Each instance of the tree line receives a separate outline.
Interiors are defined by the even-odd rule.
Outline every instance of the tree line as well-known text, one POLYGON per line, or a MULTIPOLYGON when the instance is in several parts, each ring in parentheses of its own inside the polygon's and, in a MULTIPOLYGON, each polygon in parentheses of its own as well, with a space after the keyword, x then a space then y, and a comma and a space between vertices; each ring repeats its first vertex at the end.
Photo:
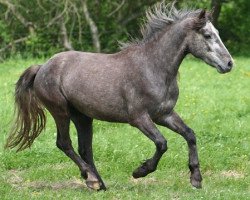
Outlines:
MULTIPOLYGON (((127 41, 131 36, 136 37, 140 36, 139 25, 142 23, 146 8, 160 1, 154 0, 0 0, 0 55, 1 59, 14 55, 18 53, 24 56, 49 56, 60 51, 74 49, 84 51, 106 52, 108 53, 117 51, 118 47, 117 41, 127 41)), ((206 8, 213 11, 213 22, 219 30, 222 38, 231 51, 236 52, 246 52, 249 50, 250 36, 250 20, 248 16, 248 8, 250 8, 250 0, 202 0, 198 1, 192 0, 180 0, 175 3, 177 8, 189 7, 194 8, 206 8)))

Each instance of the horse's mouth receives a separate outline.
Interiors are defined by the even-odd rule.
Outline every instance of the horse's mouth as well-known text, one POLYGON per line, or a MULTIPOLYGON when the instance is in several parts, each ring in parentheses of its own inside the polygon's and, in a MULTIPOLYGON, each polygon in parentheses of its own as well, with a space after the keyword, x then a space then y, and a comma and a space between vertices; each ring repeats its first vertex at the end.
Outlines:
POLYGON ((218 72, 223 74, 226 73, 230 72, 232 68, 233 67, 222 67, 221 65, 217 65, 217 70, 218 72))

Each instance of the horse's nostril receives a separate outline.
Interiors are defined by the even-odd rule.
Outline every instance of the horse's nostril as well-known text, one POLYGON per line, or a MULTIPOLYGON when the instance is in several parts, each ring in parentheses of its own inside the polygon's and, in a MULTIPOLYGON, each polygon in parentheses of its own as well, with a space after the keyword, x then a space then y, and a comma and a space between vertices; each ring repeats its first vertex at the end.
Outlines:
POLYGON ((233 62, 230 60, 228 63, 228 67, 232 67, 233 66, 233 62))

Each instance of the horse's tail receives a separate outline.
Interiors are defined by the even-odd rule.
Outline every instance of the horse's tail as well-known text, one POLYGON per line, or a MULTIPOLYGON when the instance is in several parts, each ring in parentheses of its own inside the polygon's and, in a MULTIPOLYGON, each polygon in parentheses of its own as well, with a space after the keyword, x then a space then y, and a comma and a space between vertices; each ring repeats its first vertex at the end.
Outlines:
POLYGON ((16 84, 15 93, 15 101, 16 109, 15 107, 16 117, 15 122, 10 132, 6 143, 5 148, 12 148, 17 147, 17 151, 23 150, 31 146, 34 141, 38 136, 44 128, 46 124, 46 117, 44 111, 43 106, 35 94, 33 90, 33 86, 34 80, 39 69, 42 65, 36 65, 30 67, 23 72, 16 84))

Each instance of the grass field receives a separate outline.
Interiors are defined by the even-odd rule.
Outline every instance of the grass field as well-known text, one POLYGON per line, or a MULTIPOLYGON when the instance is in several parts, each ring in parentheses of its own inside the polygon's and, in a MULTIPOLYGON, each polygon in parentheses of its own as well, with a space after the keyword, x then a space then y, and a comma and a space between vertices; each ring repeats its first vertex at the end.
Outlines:
MULTIPOLYGON (((189 182, 189 171, 187 165, 187 145, 182 137, 162 127, 160 129, 168 141, 168 151, 159 163, 158 170, 144 178, 135 181, 130 174, 143 160, 152 156, 155 146, 136 129, 124 124, 114 124, 98 121, 94 122, 94 155, 97 166, 108 188, 107 192, 96 192, 88 190, 83 183, 76 165, 55 147, 56 130, 51 118, 48 113, 48 122, 46 130, 38 137, 31 149, 18 153, 2 150, 13 116, 13 97, 14 85, 23 70, 32 64, 43 63, 44 60, 28 59, 30 60, 12 59, 0 64, 0 199, 106 199, 193 199, 233 199, 250 199, 250 135, 250 58, 235 57, 236 66, 232 72, 224 75, 218 74, 216 70, 196 60, 186 59, 181 67, 179 84, 180 88, 180 95, 177 105, 176 110, 189 126, 196 131, 201 168, 203 176, 203 188, 199 190, 192 188, 189 182)), ((76 132, 72 125, 71 130, 72 139, 76 147, 76 132)))

